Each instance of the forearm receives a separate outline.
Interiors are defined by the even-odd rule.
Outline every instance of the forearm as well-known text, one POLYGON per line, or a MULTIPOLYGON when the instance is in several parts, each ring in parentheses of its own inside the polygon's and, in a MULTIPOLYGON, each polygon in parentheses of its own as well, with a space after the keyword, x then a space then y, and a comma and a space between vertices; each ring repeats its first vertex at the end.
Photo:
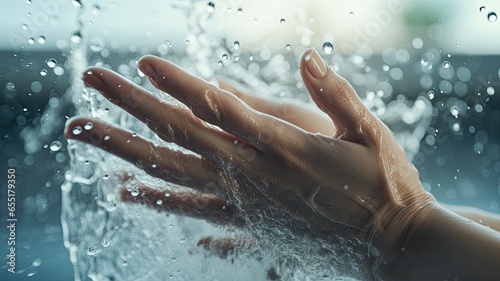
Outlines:
POLYGON ((441 203, 444 207, 455 213, 473 221, 500 232, 500 215, 484 211, 473 207, 444 204, 441 203))
POLYGON ((428 216, 422 217, 420 222, 409 233, 402 247, 403 251, 398 261, 388 276, 390 280, 498 280, 500 273, 500 234, 488 228, 457 215, 437 204, 433 204, 428 216))

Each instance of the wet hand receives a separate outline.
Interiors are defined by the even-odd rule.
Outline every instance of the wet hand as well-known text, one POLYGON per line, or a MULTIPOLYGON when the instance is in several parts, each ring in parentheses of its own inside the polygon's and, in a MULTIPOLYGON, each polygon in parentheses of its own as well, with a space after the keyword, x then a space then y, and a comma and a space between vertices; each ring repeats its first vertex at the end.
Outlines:
MULTIPOLYGON (((332 119, 318 118, 320 126, 301 123, 301 115, 286 116, 250 106, 237 96, 237 91, 226 91, 188 73, 170 62, 151 56, 146 56, 139 61, 138 66, 149 78, 153 85, 178 100, 180 104, 167 103, 115 73, 102 68, 90 68, 84 74, 84 83, 98 90, 110 100, 143 122, 164 141, 175 143, 197 154, 185 154, 151 142, 126 130, 89 118, 74 118, 67 123, 66 138, 80 140, 108 151, 136 165, 155 177, 190 187, 204 196, 224 200, 247 218, 271 210, 284 210, 288 216, 300 220, 315 233, 327 235, 333 233, 349 238, 356 237, 385 255, 398 252, 403 234, 409 227, 418 211, 426 204, 435 200, 421 188, 416 169, 412 166, 386 126, 365 107, 350 85, 325 64, 314 50, 307 50, 300 60, 300 70, 304 82, 316 105, 332 119), (83 125, 91 121, 94 127, 77 135, 72 134, 72 127, 83 125)), ((209 211, 205 217, 215 216, 209 211)), ((183 212, 190 209, 188 204, 183 212)))

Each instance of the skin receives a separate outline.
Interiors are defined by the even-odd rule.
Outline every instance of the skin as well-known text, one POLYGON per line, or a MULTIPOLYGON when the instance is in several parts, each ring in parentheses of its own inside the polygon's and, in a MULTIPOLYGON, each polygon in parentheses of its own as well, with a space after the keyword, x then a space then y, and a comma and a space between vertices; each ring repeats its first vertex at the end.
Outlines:
MULTIPOLYGON (((417 172, 393 137, 389 129, 366 108, 349 83, 324 64, 315 50, 307 50, 299 61, 300 72, 311 97, 325 114, 313 113, 295 104, 278 104, 247 95, 227 80, 219 80, 221 88, 212 85, 169 62, 153 56, 145 56, 137 63, 140 70, 147 75, 154 86, 178 100, 179 104, 167 103, 115 73, 104 68, 90 68, 83 73, 83 82, 99 91, 107 98, 143 122, 165 142, 173 142, 199 155, 183 154, 101 121, 84 117, 73 118, 67 122, 66 137, 94 145, 129 161, 153 176, 192 188, 193 192, 173 193, 168 197, 152 188, 142 185, 129 175, 122 176, 124 182, 131 183, 139 188, 141 196, 132 196, 125 188, 120 192, 123 200, 151 205, 161 198, 163 202, 158 208, 166 211, 239 227, 252 223, 242 213, 252 216, 274 209, 284 210, 288 217, 302 221, 312 235, 325 236, 332 234, 362 242, 373 278, 389 280, 494 280, 500 273, 500 237, 498 233, 446 210, 428 193, 423 190, 417 172), (74 136, 72 128, 93 122, 93 128, 74 136)), ((229 245, 250 245, 243 241, 202 240, 198 245, 209 248, 233 250, 229 245)))

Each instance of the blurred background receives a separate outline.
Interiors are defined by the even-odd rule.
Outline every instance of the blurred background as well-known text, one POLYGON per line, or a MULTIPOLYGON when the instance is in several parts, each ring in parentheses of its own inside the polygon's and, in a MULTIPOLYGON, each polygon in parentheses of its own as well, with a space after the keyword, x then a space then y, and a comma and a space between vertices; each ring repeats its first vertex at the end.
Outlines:
POLYGON ((278 55, 293 65, 304 48, 315 47, 330 64, 347 78, 372 108, 397 133, 402 128, 414 133, 400 139, 419 172, 425 189, 433 193, 440 202, 473 206, 493 213, 500 213, 500 39, 500 21, 496 19, 500 9, 499 1, 359 1, 246 1, 238 0, 204 1, 111 1, 27 0, 5 2, 0 28, 0 121, 1 218, 0 245, 1 255, 0 280, 73 280, 74 272, 69 253, 65 247, 61 219, 61 189, 69 163, 67 147, 62 135, 64 122, 70 117, 81 112, 73 106, 80 102, 81 85, 76 82, 82 66, 100 64, 119 69, 125 65, 129 71, 140 56, 151 53, 180 61, 185 57, 190 60, 193 71, 206 78, 214 74, 233 74, 236 67, 242 68, 260 78, 242 79, 249 87, 263 88, 261 81, 266 81, 270 95, 304 98, 273 87, 279 81, 296 87, 296 92, 304 92, 303 86, 274 73, 266 73, 278 55), (7 172, 9 168, 16 169, 16 275, 7 272, 7 172), (416 112, 391 112, 390 102, 419 99, 430 105, 428 120, 416 112), (82 61, 71 60, 75 50, 84 52, 82 61), (199 59, 202 55, 206 60, 202 66, 199 59), (202 33, 208 41, 199 40, 202 33), (373 103, 375 96, 381 104, 373 103))

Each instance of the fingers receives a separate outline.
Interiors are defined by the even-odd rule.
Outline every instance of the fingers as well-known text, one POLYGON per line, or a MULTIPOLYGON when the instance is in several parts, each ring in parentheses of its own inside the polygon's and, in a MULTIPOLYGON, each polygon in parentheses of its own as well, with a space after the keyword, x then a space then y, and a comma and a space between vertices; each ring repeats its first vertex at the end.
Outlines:
POLYGON ((242 238, 230 238, 228 237, 222 238, 204 237, 198 241, 197 246, 201 247, 210 252, 216 255, 220 258, 225 259, 229 254, 244 250, 247 250, 253 246, 255 246, 253 241, 248 239, 242 238))
POLYGON ((143 122, 164 140, 168 142, 174 142, 183 147, 204 156, 212 157, 215 155, 224 159, 233 159, 236 154, 233 142, 237 139, 233 136, 215 128, 193 115, 191 111, 183 106, 164 102, 141 87, 136 85, 118 74, 107 69, 94 67, 89 69, 83 73, 83 79, 86 84, 98 90, 112 102, 121 107, 143 122))
POLYGON ((199 189, 211 181, 210 175, 215 173, 215 168, 208 160, 191 155, 187 155, 177 151, 173 151, 165 147, 158 146, 147 140, 133 133, 113 126, 97 120, 83 117, 78 117, 68 120, 64 134, 66 138, 78 140, 105 150, 143 169, 150 175, 161 178, 176 184, 180 184, 199 189))
POLYGON ((247 105, 260 112, 271 115, 295 125, 311 133, 321 133, 330 136, 334 134, 335 129, 331 120, 323 114, 314 110, 306 108, 306 105, 301 105, 294 101, 285 101, 283 100, 277 101, 245 93, 241 86, 234 81, 220 77, 217 78, 220 88, 229 92, 244 101, 247 105))
POLYGON ((186 72, 179 67, 169 62, 154 56, 145 56, 139 61, 138 66, 150 79, 153 84, 159 89, 171 95, 189 107, 196 116, 210 123, 215 125, 263 150, 267 146, 276 146, 277 141, 279 145, 280 140, 276 138, 272 141, 263 140, 262 134, 288 133, 293 128, 280 120, 258 112, 252 109, 235 96, 212 85, 205 81, 186 72))
POLYGON ((225 200, 210 194, 193 191, 189 192, 183 192, 167 190, 160 190, 151 188, 137 182, 132 190, 124 189, 120 189, 120 197, 123 201, 142 204, 162 211, 179 215, 205 220, 216 224, 242 226, 244 225, 244 220, 242 219, 238 210, 234 205, 228 204, 225 200))
POLYGON ((305 52, 300 61, 300 70, 302 77, 309 92, 319 108, 329 115, 337 127, 336 137, 342 136, 346 140, 357 142, 370 143, 375 141, 374 130, 379 130, 381 124, 376 117, 371 114, 349 83, 337 74, 329 67, 325 63, 314 49, 310 49, 305 52))

